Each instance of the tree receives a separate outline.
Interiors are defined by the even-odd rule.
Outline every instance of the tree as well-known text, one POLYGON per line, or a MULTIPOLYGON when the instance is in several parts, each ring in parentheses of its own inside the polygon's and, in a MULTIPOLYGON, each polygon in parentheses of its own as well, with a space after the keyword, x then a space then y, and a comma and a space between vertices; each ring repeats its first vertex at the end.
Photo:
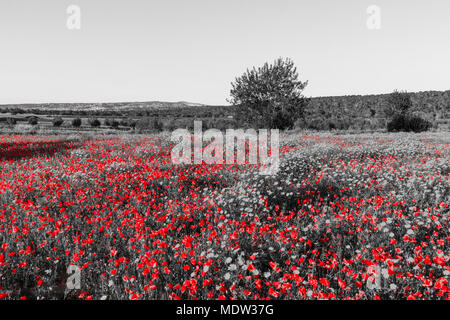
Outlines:
POLYGON ((307 85, 307 81, 303 82, 299 80, 297 70, 292 60, 279 58, 272 64, 265 63, 264 66, 257 69, 247 70, 243 75, 235 79, 230 93, 231 97, 229 102, 236 107, 236 119, 242 123, 254 126, 262 126, 266 128, 276 128, 281 129, 292 128, 296 120, 303 116, 303 111, 308 101, 302 94, 303 90, 307 85))
POLYGON ((163 130, 163 124, 159 117, 153 117, 151 121, 151 128, 153 131, 160 132, 163 130))
POLYGON ((128 121, 128 126, 129 126, 133 129, 135 129, 137 124, 137 120, 135 120, 131 118, 129 118, 128 121))
POLYGON ((80 127, 82 123, 82 120, 81 119, 77 117, 78 118, 74 118, 72 121, 72 126, 75 127, 80 127))
POLYGON ((400 91, 396 90, 387 97, 385 109, 385 113, 387 117, 392 118, 398 115, 406 115, 412 106, 412 101, 409 93, 405 91, 400 91))
POLYGON ((139 119, 135 127, 141 132, 145 131, 154 132, 159 132, 163 130, 163 124, 158 117, 146 117, 139 119))
POLYGON ((90 123, 91 127, 95 128, 96 127, 100 127, 101 123, 99 119, 95 118, 93 118, 89 120, 89 125, 90 123))
POLYGON ((28 119, 28 123, 31 125, 37 125, 38 123, 38 118, 36 117, 31 117, 28 119))
POLYGON ((412 101, 410 95, 406 91, 402 92, 396 90, 388 96, 387 100, 387 104, 385 110, 385 114, 392 119, 387 123, 387 128, 389 132, 397 131, 416 132, 423 132, 428 130, 433 126, 430 122, 421 118, 417 116, 413 116, 410 111, 412 105, 412 101))
POLYGON ((118 128, 120 123, 119 122, 119 121, 113 118, 113 119, 110 120, 110 127, 116 129, 118 128))
POLYGON ((104 125, 106 126, 110 126, 111 124, 111 122, 109 118, 105 118, 104 121, 104 125))
POLYGON ((60 117, 59 116, 55 118, 52 121, 54 127, 59 127, 63 124, 64 120, 60 117))

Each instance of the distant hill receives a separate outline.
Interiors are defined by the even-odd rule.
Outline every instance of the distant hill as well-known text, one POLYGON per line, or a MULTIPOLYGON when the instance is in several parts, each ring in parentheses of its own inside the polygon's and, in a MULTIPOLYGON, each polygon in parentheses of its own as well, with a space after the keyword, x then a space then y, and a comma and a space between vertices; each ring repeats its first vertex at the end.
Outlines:
MULTIPOLYGON (((350 127, 359 128, 380 128, 385 126, 387 120, 384 111, 388 94, 381 94, 377 95, 361 95, 311 98, 310 102, 305 110, 305 121, 304 126, 316 129, 330 129, 335 128, 346 129, 350 127)), ((446 91, 428 91, 424 92, 410 93, 413 105, 412 110, 413 113, 434 123, 438 126, 441 124, 448 126, 450 122, 450 90, 446 91)))
MULTIPOLYGON (((159 116, 169 118, 174 118, 229 119, 234 113, 234 108, 230 106, 212 106, 182 101, 178 102, 172 102, 150 101, 151 102, 90 103, 27 104, 15 105, 0 105, 0 113, 7 114, 18 114, 63 115, 98 116, 125 117, 130 116, 136 118, 147 116, 159 116)), ((305 109, 305 120, 298 126, 316 129, 381 128, 385 127, 387 119, 384 114, 387 94, 363 95, 319 97, 310 98, 309 104, 305 109)), ((410 93, 413 104, 412 110, 415 114, 427 119, 438 126, 450 127, 450 90, 446 91, 431 91, 410 93)))
POLYGON ((188 107, 200 107, 204 106, 203 104, 187 102, 183 101, 179 102, 171 102, 151 101, 149 102, 129 102, 107 103, 58 103, 36 104, 18 104, 0 105, 0 109, 4 109, 19 108, 27 111, 32 109, 49 110, 56 110, 63 111, 61 110, 80 111, 118 111, 143 110, 151 110, 170 109, 188 107))
MULTIPOLYGON (((378 118, 384 118, 383 112, 388 94, 381 94, 377 95, 356 95, 350 96, 320 97, 312 98, 306 110, 307 116, 312 117, 316 116, 328 118, 343 117, 355 117, 378 118)), ((450 117, 450 90, 446 91, 428 91, 424 92, 410 93, 413 104, 412 112, 421 114, 430 120, 442 119, 450 117)))

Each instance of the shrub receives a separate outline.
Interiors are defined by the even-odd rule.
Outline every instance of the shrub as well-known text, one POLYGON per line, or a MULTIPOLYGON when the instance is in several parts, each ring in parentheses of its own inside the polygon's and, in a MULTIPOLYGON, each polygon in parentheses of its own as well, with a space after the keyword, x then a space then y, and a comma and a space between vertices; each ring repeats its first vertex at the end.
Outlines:
POLYGON ((137 121, 136 126, 137 129, 141 132, 148 129, 149 127, 149 121, 148 117, 144 117, 146 118, 141 118, 137 121))
POLYGON ((308 83, 299 81, 297 71, 292 60, 280 58, 270 65, 267 63, 262 67, 249 70, 232 83, 231 98, 230 102, 236 109, 236 119, 244 125, 247 124, 269 128, 287 129, 292 128, 296 120, 302 116, 307 100, 303 97, 302 92, 308 83))
POLYGON ((163 130, 163 125, 161 121, 160 121, 158 117, 154 117, 150 118, 151 117, 146 117, 141 119, 137 122, 136 127, 139 131, 143 131, 160 132, 163 130))
POLYGON ((28 123, 31 125, 37 125, 38 123, 38 118, 34 117, 32 117, 28 119, 28 123))
POLYGON ((118 120, 114 119, 112 119, 111 118, 110 123, 111 128, 118 128, 120 124, 118 120))
POLYGON ((10 117, 6 119, 7 124, 10 125, 15 125, 17 122, 18 121, 14 118, 10 117))
POLYGON ((307 123, 307 127, 308 129, 317 130, 329 130, 329 124, 327 120, 323 118, 318 118, 314 119, 310 119, 307 123))
POLYGON ((100 127, 101 123, 100 120, 96 119, 98 118, 94 118, 89 120, 89 125, 90 123, 91 127, 100 127))
POLYGON ((399 131, 403 131, 410 132, 410 131, 417 132, 422 132, 427 131, 433 126, 430 122, 426 120, 416 116, 410 116, 402 114, 398 114, 388 123, 387 128, 389 132, 399 131))
POLYGON ((164 124, 164 129, 168 131, 173 131, 177 129, 177 127, 175 119, 171 118, 166 122, 165 126, 164 124))
POLYGON ((295 123, 294 124, 294 128, 297 129, 303 129, 307 128, 307 121, 306 123, 305 119, 297 119, 295 123))
POLYGON ((82 120, 79 118, 74 118, 72 121, 72 126, 75 127, 80 127, 82 123, 82 120))
POLYGON ((155 117, 153 117, 151 121, 151 129, 157 132, 161 132, 163 129, 163 125, 159 118, 155 117))
POLYGON ((432 123, 422 118, 415 116, 411 117, 409 117, 408 122, 408 126, 411 131, 416 132, 424 132, 430 130, 432 126, 432 123))
POLYGON ((112 128, 118 128, 120 123, 116 119, 112 118, 111 119, 109 118, 105 118, 104 123, 104 125, 112 128))
POLYGON ((64 122, 64 121, 61 117, 57 117, 53 119, 52 122, 53 126, 56 127, 60 127, 64 122))
POLYGON ((128 124, 131 128, 135 129, 137 124, 137 121, 133 119, 129 119, 128 124))

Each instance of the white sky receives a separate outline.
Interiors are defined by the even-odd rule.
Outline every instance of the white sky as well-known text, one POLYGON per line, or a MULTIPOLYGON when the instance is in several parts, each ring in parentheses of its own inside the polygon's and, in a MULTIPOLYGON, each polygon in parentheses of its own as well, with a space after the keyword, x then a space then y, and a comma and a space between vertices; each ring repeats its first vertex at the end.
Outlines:
POLYGON ((310 81, 304 94, 311 96, 382 93, 398 89, 413 91, 450 89, 450 1, 444 0, 223 0, 0 0, 0 103, 149 101, 150 100, 198 102, 208 104, 225 104, 230 92, 230 83, 248 67, 257 66, 280 57, 290 57, 297 63, 301 79, 310 81), (66 28, 67 8, 71 3, 81 7, 81 31, 71 31, 66 28), (368 5, 378 5, 381 9, 381 30, 369 30, 366 26, 368 5))

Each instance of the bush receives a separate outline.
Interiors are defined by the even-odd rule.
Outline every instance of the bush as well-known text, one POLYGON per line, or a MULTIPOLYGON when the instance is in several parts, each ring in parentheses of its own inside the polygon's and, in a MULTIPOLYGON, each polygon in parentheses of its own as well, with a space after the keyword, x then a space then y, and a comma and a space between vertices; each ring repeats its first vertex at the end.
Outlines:
POLYGON ((15 125, 17 122, 18 121, 14 118, 10 117, 6 119, 7 124, 10 125, 15 125))
POLYGON ((171 118, 166 122, 165 126, 164 124, 164 129, 170 132, 171 131, 173 131, 177 129, 177 127, 175 119, 171 118))
POLYGON ((105 126, 108 126, 112 128, 118 128, 120 124, 119 121, 113 118, 112 119, 108 118, 105 118, 104 123, 105 126))
POLYGON ((118 128, 120 124, 118 120, 114 119, 112 119, 110 125, 112 128, 118 128))
POLYGON ((135 129, 137 124, 137 121, 133 119, 129 119, 128 124, 132 129, 135 129))
POLYGON ((61 117, 57 117, 53 119, 52 122, 53 126, 56 127, 60 127, 64 122, 64 121, 61 117))
POLYGON ((151 127, 154 131, 159 132, 161 132, 163 129, 163 124, 160 120, 159 118, 155 117, 151 119, 151 127))
POLYGON ((270 65, 267 62, 264 66, 257 69, 248 70, 232 84, 231 97, 230 103, 235 106, 236 112, 235 118, 243 125, 249 124, 249 125, 268 128, 287 129, 292 128, 296 120, 302 116, 304 108, 308 101, 303 97, 302 92, 308 83, 299 81, 297 71, 292 60, 280 58, 270 65))
POLYGON ((307 129, 316 130, 329 130, 329 124, 327 120, 323 118, 318 118, 314 119, 311 119, 307 121, 306 126, 307 129))
POLYGON ((151 118, 150 117, 146 117, 141 119, 137 122, 136 127, 139 131, 144 131, 161 132, 163 129, 163 125, 159 118, 155 117, 151 118))
POLYGON ((100 127, 101 123, 100 120, 99 120, 96 118, 92 119, 91 120, 90 118, 89 123, 91 126, 92 127, 100 127))
POLYGON ((72 121, 72 126, 75 127, 80 127, 82 123, 82 120, 79 118, 74 118, 72 121))
POLYGON ((31 125, 37 125, 38 123, 38 118, 34 117, 32 117, 28 119, 28 123, 31 125))
POLYGON ((432 126, 432 123, 422 118, 415 116, 409 118, 408 124, 409 130, 417 133, 418 132, 424 132, 430 130, 432 126))
POLYGON ((422 132, 427 131, 433 126, 430 122, 426 120, 416 116, 410 116, 402 114, 398 114, 388 123, 387 128, 389 132, 402 131, 409 132, 413 131, 414 132, 422 132))

